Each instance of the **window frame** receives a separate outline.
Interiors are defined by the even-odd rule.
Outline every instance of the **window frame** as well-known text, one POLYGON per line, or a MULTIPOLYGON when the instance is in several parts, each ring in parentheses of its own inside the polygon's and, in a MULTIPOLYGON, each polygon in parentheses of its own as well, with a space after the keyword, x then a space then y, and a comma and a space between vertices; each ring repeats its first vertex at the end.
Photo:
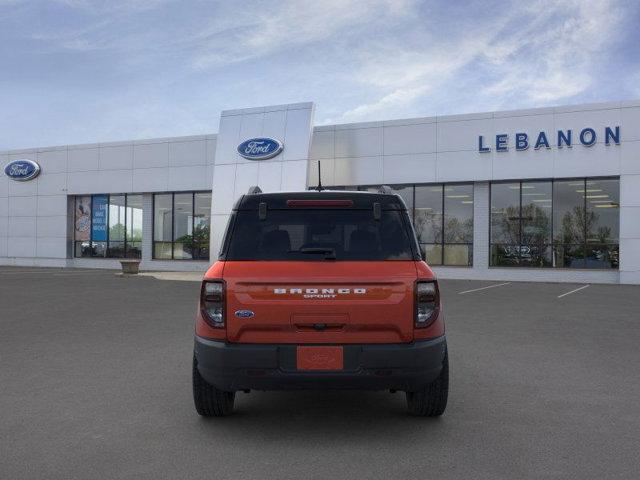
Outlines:
MULTIPOLYGON (((432 266, 437 267, 460 268, 472 268, 474 264, 473 245, 474 247, 475 234, 472 233, 472 242, 455 242, 445 243, 445 220, 446 216, 445 207, 445 188, 449 186, 471 186, 472 200, 472 221, 475 222, 475 182, 455 182, 439 183, 411 183, 405 184, 401 183, 385 184, 393 189, 395 187, 411 187, 412 191, 412 205, 407 208, 410 212, 410 216, 413 228, 416 233, 416 239, 419 247, 426 245, 440 246, 440 263, 432 266), (441 205, 442 213, 440 238, 438 243, 425 243, 419 241, 415 227, 415 219, 416 209, 421 207, 416 207, 416 187, 437 187, 441 187, 441 205), (445 247, 451 245, 466 245, 470 247, 471 253, 471 261, 465 265, 445 264, 445 247)), ((373 188, 379 188, 380 185, 368 184, 363 185, 341 186, 325 187, 328 189, 334 189, 364 191, 373 188)), ((313 186, 308 188, 313 191, 313 186)))
MULTIPOLYGON (((617 267, 603 268, 588 268, 586 254, 589 244, 587 240, 587 195, 583 194, 583 242, 567 244, 555 241, 555 214, 556 204, 554 200, 556 183, 578 181, 582 182, 582 188, 586 193, 587 181, 612 180, 618 180, 618 196, 620 187, 620 176, 597 176, 591 177, 544 178, 536 179, 508 179, 489 182, 489 202, 488 229, 489 235, 488 250, 489 268, 502 268, 547 269, 576 271, 576 270, 599 271, 619 270, 619 262, 617 267), (492 246, 505 246, 506 244, 492 242, 492 214, 493 184, 517 183, 519 187, 519 200, 518 235, 519 243, 518 247, 522 246, 522 185, 531 182, 538 183, 551 182, 551 209, 550 216, 551 222, 550 244, 548 244, 551 250, 551 266, 529 266, 521 264, 521 250, 518 248, 517 265, 493 265, 492 260, 492 246), (582 267, 568 267, 553 265, 556 248, 560 246, 576 246, 583 248, 582 267)), ((620 238, 617 243, 609 243, 601 245, 617 245, 619 252, 620 238)))
MULTIPOLYGON (((178 261, 209 262, 211 259, 211 252, 209 247, 209 255, 207 259, 201 258, 196 259, 192 258, 175 258, 175 253, 174 249, 175 245, 175 194, 191 194, 191 230, 193 236, 195 221, 195 209, 196 207, 195 194, 205 194, 212 195, 212 190, 189 190, 187 191, 175 191, 153 192, 152 197, 152 228, 151 251, 151 259, 161 261, 178 261), (155 234, 155 216, 156 195, 171 195, 171 241, 156 241, 155 234), (161 258, 156 256, 156 243, 170 244, 171 252, 171 258, 161 258)), ((209 212, 209 232, 211 232, 211 209, 209 212)), ((193 239, 192 246, 193 248, 193 239)))
MULTIPOLYGON (((113 259, 142 258, 142 248, 140 250, 140 256, 131 257, 127 256, 129 244, 127 232, 128 224, 128 202, 129 196, 139 196, 143 198, 143 219, 144 217, 144 198, 142 193, 99 193, 93 194, 74 195, 74 223, 73 246, 73 258, 108 259, 113 259), (106 243, 105 253, 109 253, 110 243, 110 225, 109 227, 110 215, 111 197, 124 197, 124 219, 123 252, 123 256, 97 255, 91 255, 87 256, 77 255, 76 245, 85 241, 75 239, 75 221, 76 199, 80 197, 88 197, 90 198, 89 208, 91 213, 90 215, 89 238, 89 250, 93 253, 94 242, 93 235, 93 205, 95 196, 106 196, 107 200, 106 219, 105 218, 106 228, 106 240, 94 243, 106 243)), ((140 243, 142 247, 143 240, 141 239, 140 243)))

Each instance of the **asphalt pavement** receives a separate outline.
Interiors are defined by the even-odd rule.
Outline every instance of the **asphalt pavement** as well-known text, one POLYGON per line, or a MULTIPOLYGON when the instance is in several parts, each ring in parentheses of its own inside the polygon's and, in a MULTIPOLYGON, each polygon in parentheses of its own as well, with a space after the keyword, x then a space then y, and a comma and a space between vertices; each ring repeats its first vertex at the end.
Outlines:
POLYGON ((193 319, 199 290, 197 282, 161 280, 153 277, 123 277, 110 271, 72 270, 0 267, 0 479, 334 479, 612 479, 640 478, 640 286, 461 281, 442 281, 450 359, 450 397, 445 416, 433 420, 406 415, 404 394, 383 392, 256 392, 237 394, 235 415, 219 419, 202 419, 194 411, 191 389, 193 319))

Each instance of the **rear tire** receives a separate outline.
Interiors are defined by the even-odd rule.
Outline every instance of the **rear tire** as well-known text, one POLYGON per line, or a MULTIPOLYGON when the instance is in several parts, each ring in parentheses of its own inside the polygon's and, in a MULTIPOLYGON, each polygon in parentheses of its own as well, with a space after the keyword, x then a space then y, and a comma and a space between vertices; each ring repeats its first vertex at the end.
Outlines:
POLYGON ((446 408, 448 396, 449 379, 448 358, 448 354, 445 350, 445 355, 441 372, 437 378, 423 389, 413 392, 406 392, 407 406, 408 411, 411 415, 418 416, 434 417, 442 415, 446 408))
POLYGON ((235 392, 228 392, 222 391, 207 382, 199 373, 196 360, 194 355, 192 371, 193 395, 196 410, 199 415, 207 417, 219 417, 231 414, 233 411, 235 396, 235 392))

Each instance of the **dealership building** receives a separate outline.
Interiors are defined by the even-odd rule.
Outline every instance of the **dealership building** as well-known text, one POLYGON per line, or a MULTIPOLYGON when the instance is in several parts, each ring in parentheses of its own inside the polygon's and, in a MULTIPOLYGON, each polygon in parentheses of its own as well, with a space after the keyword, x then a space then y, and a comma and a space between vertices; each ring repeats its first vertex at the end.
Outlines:
POLYGON ((609 103, 315 126, 313 102, 223 111, 217 134, 37 148, 0 152, 0 265, 119 268, 119 258, 140 258, 142 270, 204 270, 215 258, 234 201, 256 184, 264 191, 300 191, 318 186, 318 161, 324 188, 369 190, 388 184, 405 200, 427 260, 441 278, 640 284, 640 100, 609 103))

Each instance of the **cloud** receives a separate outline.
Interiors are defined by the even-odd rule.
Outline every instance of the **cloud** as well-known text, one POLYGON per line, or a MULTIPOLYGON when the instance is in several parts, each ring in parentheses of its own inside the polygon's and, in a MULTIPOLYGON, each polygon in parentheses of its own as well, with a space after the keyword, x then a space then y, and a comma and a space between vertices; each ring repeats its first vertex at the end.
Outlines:
MULTIPOLYGON (((377 45, 361 55, 363 63, 352 76, 371 90, 365 102, 346 110, 337 120, 349 122, 370 119, 374 115, 404 114, 407 106, 431 96, 439 96, 453 90, 455 84, 470 83, 477 87, 476 103, 482 108, 487 105, 513 105, 513 98, 517 96, 520 102, 536 105, 544 105, 565 101, 583 93, 593 84, 598 55, 617 38, 622 17, 611 1, 573 1, 564 2, 538 1, 528 5, 516 2, 501 9, 503 14, 494 18, 474 18, 456 33, 446 38, 425 36, 419 47, 406 48, 403 36, 396 43, 387 43, 383 48, 377 45)), ((467 108, 474 109, 474 105, 467 103, 467 108)))

